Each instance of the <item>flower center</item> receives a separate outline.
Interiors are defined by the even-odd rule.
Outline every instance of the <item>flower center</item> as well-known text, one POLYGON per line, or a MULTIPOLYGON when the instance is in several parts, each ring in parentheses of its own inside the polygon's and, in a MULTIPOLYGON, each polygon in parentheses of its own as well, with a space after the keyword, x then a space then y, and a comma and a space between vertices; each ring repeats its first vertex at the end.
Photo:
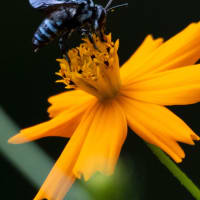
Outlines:
POLYGON ((118 39, 114 44, 111 40, 111 34, 104 36, 105 41, 103 42, 95 35, 93 35, 93 39, 95 43, 96 47, 87 39, 84 39, 84 43, 79 46, 68 51, 68 56, 70 60, 69 64, 66 59, 57 59, 60 63, 60 69, 57 74, 62 77, 62 80, 58 80, 57 82, 62 82, 66 84, 66 88, 74 88, 81 89, 93 95, 102 100, 115 97, 119 90, 121 84, 120 80, 119 67, 119 62, 117 52, 119 45, 118 39))

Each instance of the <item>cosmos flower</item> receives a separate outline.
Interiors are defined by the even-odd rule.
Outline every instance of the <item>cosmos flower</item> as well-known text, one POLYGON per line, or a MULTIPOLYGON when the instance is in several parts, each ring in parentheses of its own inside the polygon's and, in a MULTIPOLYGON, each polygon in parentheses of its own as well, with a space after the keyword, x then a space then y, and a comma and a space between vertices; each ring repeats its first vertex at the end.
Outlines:
POLYGON ((51 200, 62 200, 74 181, 82 177, 87 181, 95 172, 99 171, 107 175, 112 175, 122 147, 127 135, 127 125, 140 137, 145 141, 159 147, 170 156, 176 162, 181 162, 185 155, 183 149, 179 146, 179 142, 193 145, 193 140, 199 140, 199 138, 184 122, 164 106, 193 104, 200 101, 200 65, 194 64, 200 57, 200 23, 193 23, 185 29, 164 43, 162 38, 154 39, 151 35, 147 36, 142 44, 124 65, 120 69, 117 52, 119 44, 118 39, 114 44, 111 40, 111 35, 104 36, 106 42, 102 42, 95 36, 93 36, 96 44, 96 49, 87 39, 78 47, 70 50, 68 54, 71 61, 70 65, 65 59, 60 59, 60 70, 58 73, 63 79, 59 81, 66 84, 66 88, 74 88, 74 90, 65 92, 49 98, 51 105, 48 110, 51 120, 32 127, 21 130, 20 133, 10 139, 9 143, 18 143, 29 142, 44 137, 51 136, 66 137, 70 139, 56 163, 35 198, 35 200, 40 200, 44 198, 51 200))

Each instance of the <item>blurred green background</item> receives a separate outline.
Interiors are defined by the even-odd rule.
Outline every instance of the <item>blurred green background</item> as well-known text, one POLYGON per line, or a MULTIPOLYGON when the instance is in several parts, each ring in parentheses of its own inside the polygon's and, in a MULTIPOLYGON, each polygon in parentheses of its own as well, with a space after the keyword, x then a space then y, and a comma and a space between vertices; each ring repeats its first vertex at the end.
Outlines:
MULTIPOLYGON (((48 106, 47 99, 48 97, 64 90, 64 86, 60 84, 55 84, 56 77, 55 73, 59 68, 56 59, 60 56, 56 42, 44 48, 37 54, 33 54, 31 41, 34 32, 44 16, 31 8, 27 0, 25 1, 5 1, 1 2, 1 38, 1 52, 0 57, 1 61, 0 74, 1 95, 0 102, 0 106, 4 109, 0 113, 0 159, 1 196, 6 196, 2 199, 18 199, 25 200, 32 199, 37 192, 39 186, 43 181, 68 140, 61 138, 46 138, 30 144, 16 145, 11 145, 7 144, 7 140, 10 136, 15 134, 19 128, 23 128, 47 120, 48 116, 46 110, 48 106), (42 149, 35 149, 34 144, 38 146, 42 149), (9 161, 15 159, 15 164, 9 161), (11 119, 14 123, 10 124, 11 119), (5 117, 6 114, 10 118, 5 117)), ((121 153, 120 159, 114 176, 107 178, 97 175, 85 185, 82 181, 78 181, 71 190, 67 198, 69 200, 120 200, 124 199, 143 200, 167 200, 172 199, 189 200, 193 199, 190 195, 157 159, 146 146, 143 141, 130 131, 121 153)), ((128 8, 122 8, 117 10, 108 16, 107 32, 112 32, 114 39, 120 38, 120 44, 119 55, 121 65, 125 62, 139 45, 147 34, 151 33, 156 37, 163 37, 167 39, 178 32, 190 23, 200 19, 200 1, 195 0, 183 1, 176 0, 172 1, 144 0, 128 0, 129 5, 128 8)), ((195 146, 182 145, 186 153, 186 158, 180 166, 199 187, 200 185, 200 153, 199 151, 200 143, 195 146)), ((200 125, 199 118, 200 104, 195 105, 170 107, 173 111, 185 121, 196 133, 200 135, 200 125)), ((77 44, 76 36, 69 41, 69 47, 77 44)), ((114 0, 113 6, 125 1, 114 0)), ((107 1, 100 0, 95 2, 105 5, 107 1)))

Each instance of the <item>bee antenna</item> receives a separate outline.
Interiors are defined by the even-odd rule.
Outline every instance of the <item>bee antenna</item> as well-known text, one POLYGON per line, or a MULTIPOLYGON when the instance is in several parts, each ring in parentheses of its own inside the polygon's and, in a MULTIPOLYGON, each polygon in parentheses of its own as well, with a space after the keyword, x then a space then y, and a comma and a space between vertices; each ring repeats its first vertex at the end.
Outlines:
POLYGON ((108 12, 116 8, 127 6, 128 6, 128 3, 124 3, 124 4, 117 5, 112 7, 108 9, 105 10, 108 12))
POLYGON ((109 0, 106 6, 105 5, 105 9, 106 11, 111 4, 112 4, 113 0, 109 0))

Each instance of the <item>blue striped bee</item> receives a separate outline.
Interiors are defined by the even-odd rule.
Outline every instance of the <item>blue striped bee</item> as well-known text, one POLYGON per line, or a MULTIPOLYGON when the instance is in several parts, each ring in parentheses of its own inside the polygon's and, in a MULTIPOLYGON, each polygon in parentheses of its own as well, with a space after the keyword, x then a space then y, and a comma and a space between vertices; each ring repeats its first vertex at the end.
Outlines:
POLYGON ((96 4, 91 0, 29 0, 30 5, 34 8, 42 11, 46 14, 46 18, 42 22, 34 34, 32 42, 34 47, 35 52, 39 50, 43 46, 48 44, 56 38, 59 38, 59 46, 61 50, 62 54, 65 54, 66 48, 66 41, 70 36, 72 32, 76 31, 80 32, 81 36, 88 37, 95 46, 92 36, 92 32, 96 34, 103 40, 103 33, 105 28, 106 18, 107 12, 117 7, 124 6, 128 4, 123 4, 109 8, 113 0, 109 0, 105 8, 103 6, 96 4))

